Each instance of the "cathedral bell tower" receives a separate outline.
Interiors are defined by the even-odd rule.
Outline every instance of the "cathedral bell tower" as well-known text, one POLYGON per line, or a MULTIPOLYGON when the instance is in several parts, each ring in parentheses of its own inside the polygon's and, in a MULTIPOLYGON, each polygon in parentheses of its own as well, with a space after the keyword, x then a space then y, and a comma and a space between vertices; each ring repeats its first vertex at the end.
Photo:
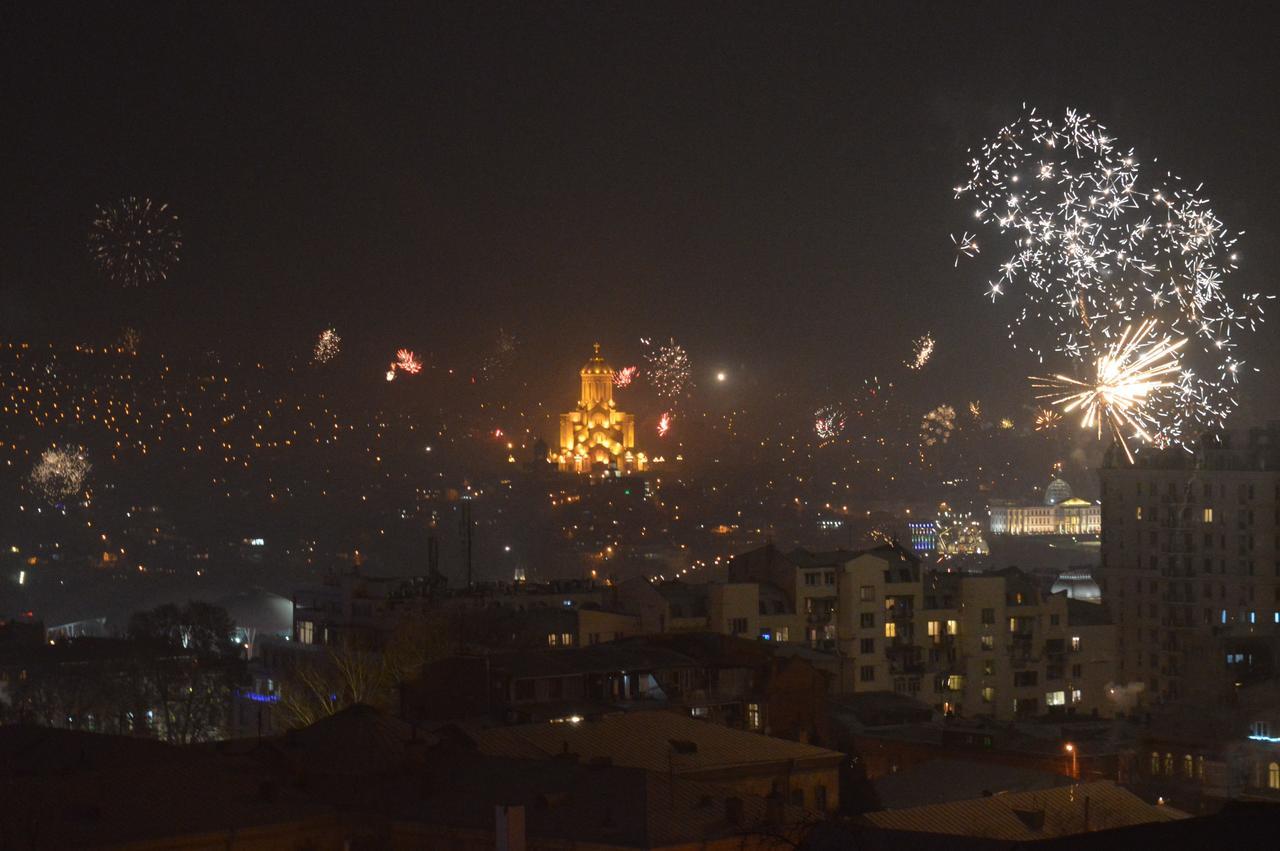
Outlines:
POLYGON ((648 465, 645 454, 635 451, 635 415, 618 411, 613 400, 613 370, 600 353, 600 344, 596 343, 591 357, 580 370, 581 390, 579 400, 575 410, 561 414, 558 465, 559 469, 567 472, 588 473, 594 470, 621 472, 643 471, 648 465))

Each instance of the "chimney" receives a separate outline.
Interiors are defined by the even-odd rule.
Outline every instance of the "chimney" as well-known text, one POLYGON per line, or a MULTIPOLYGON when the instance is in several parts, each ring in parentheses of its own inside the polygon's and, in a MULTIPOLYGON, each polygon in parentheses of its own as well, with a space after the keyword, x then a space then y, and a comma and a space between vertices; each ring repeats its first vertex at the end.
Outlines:
POLYGON ((525 808, 521 805, 495 805, 495 851, 526 851, 525 822, 525 808))

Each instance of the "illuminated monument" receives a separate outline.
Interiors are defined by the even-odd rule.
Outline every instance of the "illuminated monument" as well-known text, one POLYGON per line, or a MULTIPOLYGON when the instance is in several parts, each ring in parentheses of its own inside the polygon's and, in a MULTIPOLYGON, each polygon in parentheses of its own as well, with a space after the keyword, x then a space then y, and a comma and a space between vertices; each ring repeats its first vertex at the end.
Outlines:
POLYGON ((560 415, 560 431, 558 463, 560 471, 584 473, 600 470, 626 472, 644 471, 649 464, 645 454, 635 450, 635 416, 617 410, 613 398, 613 370, 600 354, 600 345, 595 343, 593 357, 581 368, 581 395, 576 409, 560 415))

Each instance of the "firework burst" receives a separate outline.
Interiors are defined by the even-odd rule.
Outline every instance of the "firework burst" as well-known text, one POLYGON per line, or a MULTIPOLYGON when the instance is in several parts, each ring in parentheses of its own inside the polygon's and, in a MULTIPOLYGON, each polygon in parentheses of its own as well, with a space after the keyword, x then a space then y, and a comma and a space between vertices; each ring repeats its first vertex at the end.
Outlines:
POLYGON ((675 402, 685 397, 692 388, 690 360, 684 348, 671 339, 664 345, 654 345, 651 340, 645 338, 641 340, 646 349, 645 356, 648 367, 646 373, 649 382, 660 397, 675 402))
POLYGON ((670 412, 663 412, 660 417, 657 426, 657 433, 660 438, 666 437, 672 427, 673 417, 670 412))
POLYGON ((930 447, 947 444, 955 428, 956 412, 952 406, 943 404, 938 406, 925 414, 921 421, 919 432, 920 443, 922 447, 930 447))
POLYGON ((1135 328, 1127 328, 1096 361, 1093 375, 1086 381, 1062 375, 1032 379, 1036 389, 1046 391, 1037 396, 1061 407, 1065 414, 1081 411, 1081 426, 1096 431, 1099 438, 1107 430, 1121 446, 1129 460, 1133 460, 1127 437, 1152 442, 1152 433, 1165 416, 1162 403, 1169 401, 1167 390, 1179 388, 1182 371, 1178 353, 1187 341, 1156 336, 1154 320, 1148 320, 1135 328))
POLYGON ((94 263, 112 282, 129 287, 165 280, 179 261, 183 242, 176 216, 168 210, 168 205, 134 197, 127 197, 114 204, 98 208, 87 237, 87 248, 94 263))
POLYGON ((906 361, 907 367, 915 371, 921 371, 932 357, 935 347, 935 342, 931 334, 926 334, 913 341, 912 346, 913 350, 912 357, 906 361))
POLYGON ((421 362, 412 350, 402 348, 396 351, 396 360, 390 364, 386 373, 385 379, 389 382, 394 380, 398 372, 403 372, 409 375, 415 375, 421 372, 423 367, 421 362))
POLYGON ((1063 417, 1059 411, 1049 407, 1042 407, 1037 410, 1034 420, 1034 427, 1036 431, 1052 431, 1058 428, 1062 421, 1063 417))
POLYGON ((838 438, 844 430, 847 422, 847 416, 843 408, 837 405, 824 405, 816 410, 814 414, 814 430, 819 439, 824 442, 838 438))
POLYGON ((327 328, 319 334, 313 350, 313 359, 316 364, 323 364, 331 361, 340 353, 342 340, 334 328, 327 328))
MULTIPOLYGON (((986 289, 993 301, 1007 296, 1020 301, 1009 325, 1010 340, 1034 353, 1043 362, 1049 354, 1074 362, 1079 371, 1113 363, 1117 341, 1152 321, 1179 343, 1177 375, 1159 405, 1139 404, 1129 412, 1140 425, 1133 433, 1155 443, 1187 445, 1204 429, 1221 425, 1237 404, 1236 379, 1243 362, 1238 359, 1236 335, 1255 330, 1262 318, 1262 300, 1258 294, 1229 295, 1223 283, 1237 265, 1236 240, 1199 192, 1171 173, 1149 179, 1132 149, 1122 149, 1108 131, 1089 115, 1069 109, 1061 120, 1048 120, 1030 109, 971 153, 969 181, 956 188, 957 197, 971 200, 973 218, 1004 236, 1010 249, 986 289)), ((1105 403, 1095 410, 1108 422, 1110 406, 1105 403)))
POLYGON ((613 383, 616 388, 622 389, 630 386, 638 373, 638 368, 635 366, 627 366, 615 371, 613 378, 613 383))
POLYGON ((84 488, 87 477, 92 467, 84 447, 76 445, 60 446, 55 445, 44 451, 30 473, 29 480, 33 489, 50 504, 56 504, 79 494, 84 488))

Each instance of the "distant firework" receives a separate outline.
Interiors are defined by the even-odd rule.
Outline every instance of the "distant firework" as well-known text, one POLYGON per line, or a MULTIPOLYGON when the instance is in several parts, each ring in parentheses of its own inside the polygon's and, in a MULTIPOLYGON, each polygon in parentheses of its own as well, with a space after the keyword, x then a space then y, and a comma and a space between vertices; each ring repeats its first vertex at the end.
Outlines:
POLYGON ((670 431, 672 424, 672 415, 668 412, 664 412, 660 417, 657 427, 657 432, 659 437, 665 437, 670 431))
POLYGON ((118 343, 119 347, 124 351, 131 354, 137 354, 138 348, 141 342, 141 334, 137 329, 131 326, 127 326, 122 331, 118 343))
POLYGON ((613 383, 615 387, 620 389, 629 387, 632 383, 638 372, 637 366, 626 366, 614 372, 613 379, 613 383))
POLYGON ((913 341, 913 350, 912 357, 905 362, 908 368, 917 371, 922 370, 932 357, 935 347, 935 342, 930 334, 926 334, 913 341))
POLYGON ((1037 398, 1050 400, 1068 414, 1078 410, 1082 413, 1081 426, 1096 430, 1099 437, 1107 430, 1121 446, 1131 463, 1133 459, 1127 438, 1151 441, 1165 401, 1181 392, 1183 387, 1178 378, 1183 374, 1177 355, 1187 341, 1155 336, 1155 320, 1148 320, 1135 329, 1128 327, 1097 361, 1092 378, 1082 380, 1062 375, 1033 379, 1037 388, 1046 391, 1037 398))
POLYGON ((1000 419, 998 425, 1003 430, 1009 430, 1014 428, 1014 424, 1013 420, 1007 417, 1005 417, 1000 419))
POLYGON ((1035 431, 1050 431, 1056 429, 1063 419, 1062 414, 1053 408, 1043 407, 1037 410, 1035 417, 1035 431))
MULTIPOLYGON (((1093 426, 1109 421, 1106 431, 1132 454, 1119 432, 1160 445, 1189 445, 1205 429, 1221 426, 1237 404, 1237 375, 1242 365, 1234 335, 1255 330, 1262 319, 1262 300, 1257 293, 1229 295, 1224 279, 1237 268, 1236 233, 1228 231, 1205 198, 1168 171, 1154 180, 1142 173, 1133 149, 1121 149, 1114 138, 1091 116, 1069 108, 1061 120, 1048 120, 1030 109, 971 153, 969 181, 956 188, 957 197, 973 199, 972 217, 1005 237, 1008 252, 986 289, 993 302, 1008 295, 1019 302, 1009 326, 1009 337, 1044 361, 1049 356, 1067 359, 1075 372, 1095 372, 1094 389, 1110 386, 1100 367, 1115 366, 1116 348, 1131 330, 1154 323, 1168 341, 1178 340, 1177 368, 1161 374, 1159 398, 1112 404, 1096 391, 1081 407, 1093 426)), ((972 242, 967 234, 953 244, 972 242)))
POLYGON ((646 374, 649 382, 660 397, 673 401, 677 401, 687 395, 692 386, 690 361, 685 350, 671 338, 667 344, 654 346, 650 340, 646 338, 641 341, 646 348, 645 356, 648 366, 646 374))
POLYGON ((397 360, 395 365, 398 370, 411 375, 416 375, 422 371, 422 364, 413 351, 406 349, 398 349, 396 355, 397 360))
POLYGON ((953 407, 949 405, 941 405, 926 413, 920 422, 920 442, 922 446, 929 447, 946 444, 955 428, 956 413, 953 407))
POLYGON ((492 350, 482 360, 479 371, 481 379, 491 381, 497 378, 508 370, 516 360, 519 341, 514 334, 509 333, 504 328, 499 328, 492 350))
POLYGON ((825 405, 815 411, 814 429, 820 440, 825 441, 832 440, 840 436, 846 426, 847 418, 843 409, 836 405, 825 405))
POLYGON ((314 346, 313 357, 315 363, 322 364, 332 361, 340 352, 342 339, 333 328, 328 328, 320 333, 314 346))
POLYGON ((388 368, 385 378, 389 382, 394 380, 398 372, 404 372, 410 375, 416 375, 422 371, 422 364, 413 351, 401 348, 396 351, 396 361, 392 362, 388 368))
POLYGON ((83 489, 91 466, 84 446, 72 445, 60 447, 55 445, 44 451, 30 473, 30 482, 34 490, 51 505, 78 495, 83 489))
POLYGON ((169 212, 168 205, 134 197, 127 197, 112 205, 97 208, 97 214, 89 229, 87 245, 91 258, 100 270, 114 283, 130 287, 166 280, 173 267, 178 264, 183 243, 176 216, 169 212))
POLYGON ((981 404, 979 400, 974 400, 968 403, 968 409, 971 416, 976 422, 982 419, 982 413, 981 404))

